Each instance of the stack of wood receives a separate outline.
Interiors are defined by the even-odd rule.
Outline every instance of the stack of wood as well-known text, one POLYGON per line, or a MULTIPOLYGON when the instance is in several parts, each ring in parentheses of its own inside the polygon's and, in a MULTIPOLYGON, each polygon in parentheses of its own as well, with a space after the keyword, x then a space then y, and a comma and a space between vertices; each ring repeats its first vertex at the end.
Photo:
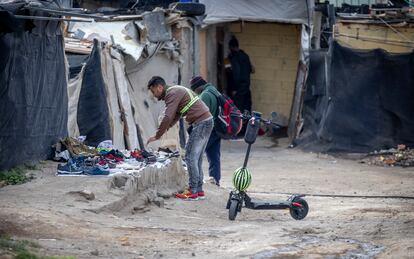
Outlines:
POLYGON ((65 41, 65 52, 67 52, 79 54, 90 54, 92 50, 93 44, 93 42, 85 40, 81 40, 74 38, 65 37, 64 39, 65 41))

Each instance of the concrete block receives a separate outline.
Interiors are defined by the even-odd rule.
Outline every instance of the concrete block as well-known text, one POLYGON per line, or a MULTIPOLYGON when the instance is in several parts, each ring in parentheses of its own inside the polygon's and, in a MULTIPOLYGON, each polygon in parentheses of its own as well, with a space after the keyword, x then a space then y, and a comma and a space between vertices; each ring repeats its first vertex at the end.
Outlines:
POLYGON ((241 22, 233 22, 235 23, 230 23, 228 26, 229 31, 233 33, 241 33, 242 31, 241 22))
POLYGON ((255 68, 258 69, 264 68, 265 69, 272 69, 274 70, 279 68, 282 69, 280 60, 276 59, 277 58, 264 57, 262 58, 255 58, 254 63, 255 68))
POLYGON ((262 35, 256 33, 252 33, 246 34, 248 33, 243 33, 236 36, 238 39, 240 47, 243 49, 247 48, 248 45, 249 47, 262 45, 261 42, 265 40, 262 39, 262 35))
POLYGON ((242 25, 242 32, 245 33, 256 33, 258 32, 260 27, 260 23, 246 22, 245 23, 241 23, 242 25))
POLYGON ((269 68, 261 68, 259 69, 257 68, 254 74, 251 75, 251 78, 255 79, 268 80, 272 80, 273 78, 273 73, 274 75, 273 69, 269 68))
POLYGON ((256 47, 249 48, 249 52, 247 53, 251 56, 256 57, 266 57, 273 56, 273 50, 271 47, 261 46, 254 46, 256 47))
POLYGON ((293 34, 292 32, 292 35, 285 35, 281 37, 282 41, 282 44, 285 45, 295 46, 299 46, 300 42, 300 40, 299 35, 293 34))
MULTIPOLYGON (((299 61, 298 59, 290 58, 284 58, 281 60, 282 64, 282 70, 285 71, 292 71, 296 70, 296 69, 298 65, 299 61)), ((290 74, 289 75, 290 77, 290 74)))

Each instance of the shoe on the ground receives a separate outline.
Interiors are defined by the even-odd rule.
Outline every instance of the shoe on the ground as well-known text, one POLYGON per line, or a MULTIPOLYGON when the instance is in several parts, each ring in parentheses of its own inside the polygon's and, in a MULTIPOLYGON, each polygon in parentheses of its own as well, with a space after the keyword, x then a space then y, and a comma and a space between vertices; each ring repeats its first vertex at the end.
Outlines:
POLYGON ((197 193, 198 199, 200 200, 204 200, 205 199, 205 195, 204 191, 201 191, 197 193))
POLYGON ((59 175, 60 174, 69 174, 73 175, 78 174, 83 174, 83 168, 74 161, 73 160, 69 160, 66 164, 62 165, 63 164, 59 164, 57 170, 59 175))
POLYGON ((214 179, 216 178, 210 177, 208 181, 210 183, 215 185, 220 186, 220 183, 219 182, 214 179))
POLYGON ((109 167, 107 165, 103 166, 96 164, 95 166, 89 167, 85 167, 84 173, 88 175, 109 175, 110 171, 109 172, 109 167))
POLYGON ((140 159, 144 158, 141 152, 142 151, 136 150, 130 152, 131 157, 135 158, 136 159, 140 159))
POLYGON ((199 199, 198 194, 199 193, 192 193, 191 191, 187 190, 182 193, 179 193, 175 194, 175 197, 183 200, 197 200, 199 199))
POLYGON ((164 147, 159 147, 158 150, 159 152, 172 153, 174 152, 168 147, 162 148, 164 147))
POLYGON ((109 154, 105 155, 105 159, 111 162, 115 163, 119 163, 124 161, 124 159, 118 156, 113 155, 112 153, 107 153, 109 154))
POLYGON ((209 177, 208 182, 212 184, 216 184, 216 180, 212 177, 209 177))
POLYGON ((157 158, 152 152, 146 151, 145 149, 141 151, 141 155, 144 157, 147 163, 153 163, 157 162, 157 158))

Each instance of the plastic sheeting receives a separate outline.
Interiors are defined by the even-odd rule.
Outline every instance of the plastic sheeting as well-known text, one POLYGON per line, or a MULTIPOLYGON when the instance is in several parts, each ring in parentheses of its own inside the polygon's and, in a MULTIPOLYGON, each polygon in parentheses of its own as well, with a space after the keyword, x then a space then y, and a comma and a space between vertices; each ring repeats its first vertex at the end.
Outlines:
POLYGON ((107 101, 109 109, 110 117, 110 121, 112 133, 113 146, 118 149, 125 149, 124 127, 124 123, 121 117, 121 111, 119 106, 118 95, 116 85, 116 81, 114 71, 114 67, 112 59, 110 52, 110 47, 107 46, 102 49, 101 56, 101 67, 106 89, 107 97, 107 101))
POLYGON ((108 106, 106 100, 105 84, 101 70, 101 55, 100 57, 101 48, 100 43, 95 40, 93 49, 86 64, 81 88, 79 97, 77 115, 77 120, 81 136, 86 136, 86 144, 92 146, 97 146, 102 141, 112 139, 108 106))
MULTIPOLYGON (((14 26, 9 18, 9 26, 4 27, 3 21, 0 17, 0 29, 8 28, 10 33, 0 33, 0 163, 0 170, 9 168, 22 163, 46 158, 52 153, 51 145, 55 143, 61 138, 67 135, 67 120, 68 104, 63 39, 60 23, 52 21, 33 21, 34 27, 29 30, 27 26, 14 26), (13 32, 14 27, 17 31, 13 32)), ((4 18, 3 14, 10 17, 10 13, 1 12, 0 16, 4 18)))
POLYGON ((115 22, 95 22, 91 23, 75 22, 71 22, 72 26, 70 30, 76 33, 83 32, 84 34, 83 38, 90 40, 97 39, 103 42, 111 42, 111 35, 117 45, 118 44, 124 48, 124 52, 132 56, 137 60, 141 57, 142 51, 144 50, 145 44, 140 44, 136 41, 139 39, 134 39, 128 36, 127 35, 127 27, 130 22, 128 21, 124 22, 119 21, 115 22))
MULTIPOLYGON (((143 64, 139 64, 130 56, 125 57, 117 50, 108 45, 102 46, 96 40, 92 53, 87 59, 86 65, 77 76, 70 81, 70 111, 69 115, 70 133, 76 132, 76 124, 79 128, 80 135, 86 135, 86 144, 95 146, 102 141, 112 139, 115 147, 119 149, 131 149, 140 148, 139 141, 140 135, 144 142, 157 131, 159 118, 164 108, 163 102, 156 101, 150 94, 147 88, 147 82, 154 75, 161 75, 169 82, 177 84, 179 63, 170 59, 164 54, 156 55, 143 64), (79 95, 77 110, 76 109, 76 95, 79 95), (140 132, 136 131, 139 126, 140 132), (74 122, 73 118, 78 118, 74 122)), ((159 141, 151 144, 152 149, 161 146, 178 147, 178 127, 174 127, 159 141)), ((77 69, 78 63, 72 60, 71 64, 77 69)))
MULTIPOLYGON (((126 66, 126 71, 130 84, 130 93, 132 105, 134 109, 134 117, 140 129, 143 140, 146 141, 149 137, 154 135, 158 127, 159 119, 163 112, 165 107, 164 102, 159 102, 152 97, 151 94, 147 88, 147 84, 151 77, 157 75, 162 77, 166 80, 167 84, 177 84, 178 80, 178 75, 179 63, 178 63, 170 59, 165 55, 159 54, 154 56, 143 65, 138 65, 132 58, 128 58, 125 60, 126 66)), ((156 141, 150 144, 151 147, 156 148, 161 145, 175 146, 178 147, 178 129, 170 129, 164 137, 160 141, 156 141)))
POLYGON ((380 149, 395 147, 399 144, 405 144, 410 147, 414 147, 414 53, 397 55, 388 53, 379 49, 371 51, 359 51, 343 47, 334 41, 328 53, 317 51, 311 53, 309 76, 307 82, 307 89, 305 94, 303 115, 304 121, 304 129, 300 137, 294 142, 305 149, 322 152, 368 152, 380 149))
POLYGON ((73 78, 69 79, 68 84, 68 133, 70 137, 78 138, 76 137, 80 136, 80 134, 78 125, 77 120, 78 108, 78 104, 80 93, 81 88, 83 80, 84 70, 85 67, 82 67, 78 75, 77 75, 73 78))
POLYGON ((133 115, 130 96, 128 90, 128 84, 127 79, 125 76, 125 71, 124 58, 119 52, 111 50, 111 54, 115 78, 115 84, 117 89, 119 106, 121 111, 122 116, 124 125, 124 134, 127 146, 131 149, 137 148, 139 143, 138 142, 137 130, 133 115))
POLYGON ((261 21, 300 24, 307 24, 311 23, 312 17, 310 17, 311 9, 313 11, 314 1, 308 0, 262 0, 258 1, 244 0, 228 0, 224 1, 220 0, 200 0, 199 2, 206 6, 206 16, 202 22, 206 24, 212 24, 237 21, 241 20, 257 22, 261 21))

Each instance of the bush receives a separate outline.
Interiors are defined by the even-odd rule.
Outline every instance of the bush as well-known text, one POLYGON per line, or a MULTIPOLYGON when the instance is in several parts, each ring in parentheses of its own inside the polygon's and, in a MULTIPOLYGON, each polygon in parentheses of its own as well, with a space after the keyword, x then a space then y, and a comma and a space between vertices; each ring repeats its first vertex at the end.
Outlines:
POLYGON ((53 257, 37 255, 38 249, 42 247, 34 242, 26 240, 17 240, 11 239, 7 237, 0 237, 0 255, 7 254, 12 255, 16 259, 76 259, 76 257, 70 256, 51 256, 53 257))
POLYGON ((21 184, 27 182, 32 179, 32 177, 28 177, 25 170, 24 169, 20 167, 16 167, 9 170, 0 171, 0 182, 5 182, 6 185, 12 185, 21 184))

